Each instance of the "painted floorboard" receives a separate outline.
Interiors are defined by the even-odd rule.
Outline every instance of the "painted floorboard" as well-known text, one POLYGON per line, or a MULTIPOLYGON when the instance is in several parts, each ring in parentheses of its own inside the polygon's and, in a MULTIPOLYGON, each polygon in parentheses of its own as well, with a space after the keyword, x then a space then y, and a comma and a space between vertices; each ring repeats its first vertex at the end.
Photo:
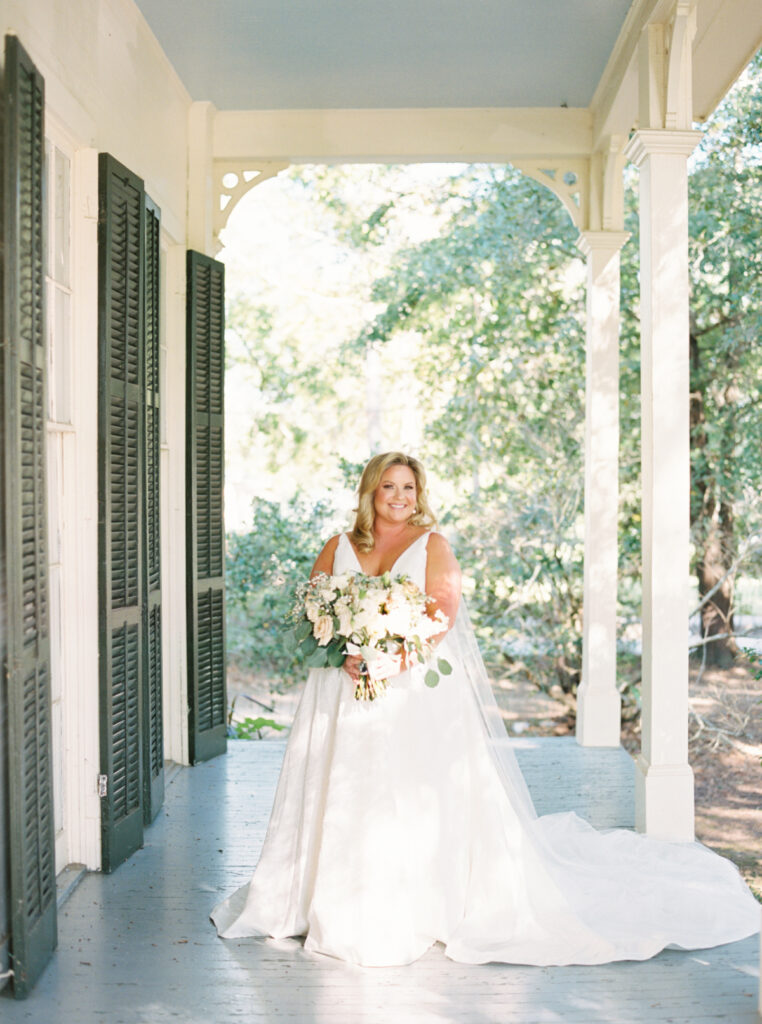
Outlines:
MULTIPOLYGON (((363 969, 304 952, 299 941, 219 940, 207 915, 214 903, 249 878, 265 832, 284 744, 233 742, 228 756, 175 774, 168 787, 165 807, 146 833, 146 845, 112 875, 87 874, 59 910, 59 948, 30 998, 21 1003, 0 995, 0 1020, 5 1024, 142 1024, 294 1021, 300 1024, 531 1024, 652 1024, 701 1024, 712 1021, 759 1024, 755 1010, 758 979, 758 939, 696 953, 667 951, 650 961, 592 967, 532 968, 501 965, 471 966, 452 963, 437 946, 416 963, 404 968, 363 969)), ((556 800, 558 780, 570 783, 579 765, 577 745, 548 740, 546 759, 556 800)), ((534 742, 518 753, 536 796, 542 785, 541 746, 534 742)), ((607 771, 614 775, 618 753, 612 750, 607 771)))

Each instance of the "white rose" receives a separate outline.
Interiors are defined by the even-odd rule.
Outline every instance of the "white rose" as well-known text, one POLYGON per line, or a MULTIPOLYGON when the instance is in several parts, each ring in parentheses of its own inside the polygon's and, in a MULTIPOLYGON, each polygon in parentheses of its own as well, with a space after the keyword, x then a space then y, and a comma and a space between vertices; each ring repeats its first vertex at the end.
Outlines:
POLYGON ((338 632, 344 636, 349 636, 353 630, 353 623, 351 611, 345 604, 336 604, 335 611, 339 620, 338 632))
POLYGON ((365 615, 369 618, 380 615, 380 606, 383 602, 383 594, 371 593, 365 596, 359 603, 360 608, 365 615))
POLYGON ((361 608, 356 611, 352 617, 352 628, 355 633, 359 632, 365 629, 370 630, 377 618, 376 613, 367 611, 361 608))
POLYGON ((333 623, 330 616, 324 615, 318 617, 313 627, 313 634, 318 641, 319 646, 325 646, 332 639, 333 633, 333 623))

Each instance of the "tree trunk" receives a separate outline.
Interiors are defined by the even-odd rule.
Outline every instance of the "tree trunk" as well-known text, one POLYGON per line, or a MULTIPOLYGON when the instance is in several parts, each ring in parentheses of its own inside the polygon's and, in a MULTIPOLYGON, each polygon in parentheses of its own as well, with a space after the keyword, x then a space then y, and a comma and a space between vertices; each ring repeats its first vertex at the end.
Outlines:
MULTIPOLYGON (((700 594, 702 598, 725 576, 732 561, 732 511, 728 505, 720 504, 716 515, 712 515, 703 532, 703 548, 697 561, 696 570, 700 594)), ((715 635, 734 632, 733 613, 733 576, 727 576, 701 611, 701 636, 707 638, 715 635)), ((727 667, 732 664, 739 651, 732 634, 729 638, 713 641, 706 645, 705 660, 706 665, 727 667)))
MULTIPOLYGON (((691 520, 697 552, 696 567, 699 594, 702 599, 725 577, 732 563, 735 546, 733 511, 731 505, 723 501, 717 481, 711 471, 707 440, 704 395, 699 381, 700 351, 697 337, 691 331, 690 348, 693 383, 690 398, 691 454, 705 457, 692 460, 704 465, 704 473, 694 473, 691 507, 691 520)), ((734 578, 729 574, 701 610, 701 634, 704 639, 720 634, 733 633, 733 598, 734 578)), ((732 636, 707 643, 704 654, 706 665, 726 667, 733 663, 738 648, 732 636)))

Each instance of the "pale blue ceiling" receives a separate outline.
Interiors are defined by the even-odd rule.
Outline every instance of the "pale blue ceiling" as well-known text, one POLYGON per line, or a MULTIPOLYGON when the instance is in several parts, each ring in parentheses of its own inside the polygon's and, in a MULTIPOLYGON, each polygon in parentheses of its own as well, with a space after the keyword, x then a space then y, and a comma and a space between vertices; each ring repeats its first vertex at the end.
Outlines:
POLYGON ((254 0, 135 0, 194 100, 212 100, 219 109, 537 106, 588 106, 632 0, 254 0))

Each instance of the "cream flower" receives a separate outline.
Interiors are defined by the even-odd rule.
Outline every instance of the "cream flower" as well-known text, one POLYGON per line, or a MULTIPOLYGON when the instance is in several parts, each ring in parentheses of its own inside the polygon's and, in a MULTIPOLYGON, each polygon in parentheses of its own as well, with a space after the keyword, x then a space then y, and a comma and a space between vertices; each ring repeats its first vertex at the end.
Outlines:
POLYGON ((337 602, 333 609, 339 620, 339 625, 338 630, 341 635, 348 636, 353 632, 353 619, 351 611, 347 603, 337 602))
POLYGON ((326 615, 321 615, 316 620, 313 627, 313 634, 318 641, 319 646, 325 646, 332 639, 333 633, 333 623, 331 617, 326 615))

